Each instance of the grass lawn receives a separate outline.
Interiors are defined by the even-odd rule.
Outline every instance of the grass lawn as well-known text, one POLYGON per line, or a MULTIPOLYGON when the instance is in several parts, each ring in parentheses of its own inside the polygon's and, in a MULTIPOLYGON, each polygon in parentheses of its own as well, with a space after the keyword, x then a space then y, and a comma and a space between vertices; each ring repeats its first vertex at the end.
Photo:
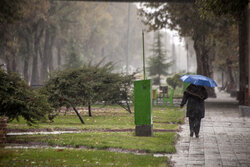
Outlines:
MULTIPOLYGON (((160 166, 170 166, 167 157, 160 157, 162 158, 153 157, 152 153, 173 153, 176 151, 174 145, 176 137, 176 132, 154 132, 154 136, 150 137, 141 137, 135 136, 134 132, 115 132, 107 131, 103 132, 97 130, 120 129, 134 129, 134 113, 130 114, 124 110, 116 106, 115 107, 109 106, 104 108, 99 106, 93 107, 92 117, 89 117, 87 111, 82 111, 81 114, 86 124, 81 124, 77 116, 72 112, 70 112, 65 115, 62 113, 54 119, 54 122, 40 122, 32 126, 27 126, 25 122, 21 117, 19 122, 15 121, 8 123, 8 129, 27 130, 32 129, 65 130, 75 129, 80 130, 93 130, 91 131, 84 131, 80 133, 55 135, 34 135, 8 136, 7 140, 12 143, 29 143, 33 141, 35 143, 46 143, 52 146, 66 146, 74 148, 74 149, 38 149, 16 149, 0 150, 0 166, 74 166, 131 166, 135 167, 160 166), (105 148, 119 148, 132 151, 134 150, 147 152, 147 155, 137 155, 125 153, 114 152, 110 152, 105 148), (84 150, 76 149, 82 146, 96 149, 84 150)), ((180 123, 183 123, 185 111, 176 107, 154 107, 152 111, 153 129, 176 130, 178 129, 180 123)))
POLYGON ((173 153, 176 151, 174 146, 175 140, 175 132, 164 133, 166 132, 155 132, 153 137, 141 137, 135 136, 133 132, 118 132, 120 133, 114 132, 99 132, 93 131, 95 132, 86 132, 75 134, 48 135, 35 135, 29 136, 31 135, 15 136, 9 137, 9 141, 14 140, 21 143, 30 141, 34 141, 38 142, 47 143, 52 146, 67 146, 76 147, 84 146, 88 148, 104 149, 109 148, 119 148, 129 150, 139 150, 152 153, 173 153))
MULTIPOLYGON (((130 114, 121 108, 117 107, 112 108, 109 106, 104 108, 96 106, 92 112, 93 116, 89 117, 86 111, 81 112, 82 117, 86 124, 81 124, 77 116, 72 112, 66 115, 61 114, 54 119, 54 122, 44 122, 46 123, 41 122, 37 124, 32 126, 28 126, 24 119, 20 118, 19 122, 13 121, 7 125, 9 129, 44 129, 44 128, 53 130, 54 129, 80 129, 78 130, 87 129, 132 129, 135 127, 134 122, 134 113, 130 114)), ((153 120, 153 125, 154 129, 169 129, 174 130, 178 129, 178 124, 183 123, 184 113, 183 111, 176 107, 156 107, 158 108, 153 108, 152 112, 153 120)))
POLYGON ((154 157, 151 155, 141 155, 127 154, 115 152, 111 152, 96 150, 81 150, 59 149, 22 149, 14 150, 16 149, 6 150, 0 149, 0 166, 3 167, 11 166, 12 167, 22 167, 26 166, 31 167, 31 166, 44 167, 48 166, 52 167, 62 167, 66 166, 83 167, 81 166, 92 167, 97 166, 104 167, 108 166, 127 167, 162 167, 168 166, 168 159, 165 157, 154 157))

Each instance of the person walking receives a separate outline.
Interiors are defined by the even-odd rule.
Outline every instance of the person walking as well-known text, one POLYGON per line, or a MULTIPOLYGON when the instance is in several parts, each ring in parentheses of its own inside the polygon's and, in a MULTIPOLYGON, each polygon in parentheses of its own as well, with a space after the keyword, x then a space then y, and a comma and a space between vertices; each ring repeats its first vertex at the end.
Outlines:
POLYGON ((195 132, 196 139, 197 138, 199 138, 199 133, 200 129, 201 119, 204 118, 205 114, 205 107, 204 100, 207 99, 208 95, 206 90, 204 86, 200 86, 192 84, 190 84, 184 92, 181 104, 180 105, 181 109, 187 102, 187 106, 186 117, 190 118, 189 119, 190 135, 192 138, 195 132))

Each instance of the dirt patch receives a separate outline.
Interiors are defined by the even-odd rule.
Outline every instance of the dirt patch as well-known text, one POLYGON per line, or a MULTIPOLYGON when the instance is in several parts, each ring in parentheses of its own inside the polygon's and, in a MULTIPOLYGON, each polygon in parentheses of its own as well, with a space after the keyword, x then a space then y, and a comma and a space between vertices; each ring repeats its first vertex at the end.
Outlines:
POLYGON ((11 137, 7 137, 7 140, 6 145, 14 144, 15 145, 38 145, 43 146, 48 145, 47 143, 43 143, 39 141, 31 141, 37 139, 41 139, 40 135, 39 137, 34 137, 36 136, 29 137, 29 140, 25 139, 27 138, 16 139, 15 135, 13 138, 13 136, 11 137))
MULTIPOLYGON (((115 112, 116 113, 115 111, 120 114, 124 112, 126 114, 128 114, 128 112, 124 109, 120 107, 111 108, 109 107, 92 107, 91 110, 92 113, 100 114, 102 115, 101 113, 109 114, 110 112, 111 114, 115 112)), ((71 108, 67 109, 64 107, 63 106, 60 110, 60 113, 63 114, 66 112, 67 115, 71 115, 75 114, 74 110, 71 108)), ((77 107, 78 112, 81 113, 88 113, 88 107, 77 107)))

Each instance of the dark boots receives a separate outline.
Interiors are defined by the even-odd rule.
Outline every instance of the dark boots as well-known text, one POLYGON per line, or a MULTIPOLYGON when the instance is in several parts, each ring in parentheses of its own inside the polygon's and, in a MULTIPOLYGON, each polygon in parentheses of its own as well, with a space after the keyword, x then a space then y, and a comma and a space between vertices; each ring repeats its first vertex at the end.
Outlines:
POLYGON ((194 132, 192 130, 190 133, 190 137, 193 137, 194 132))
POLYGON ((199 138, 199 134, 200 128, 201 118, 189 117, 189 121, 190 133, 190 137, 193 137, 194 133, 195 133, 196 138, 199 138))

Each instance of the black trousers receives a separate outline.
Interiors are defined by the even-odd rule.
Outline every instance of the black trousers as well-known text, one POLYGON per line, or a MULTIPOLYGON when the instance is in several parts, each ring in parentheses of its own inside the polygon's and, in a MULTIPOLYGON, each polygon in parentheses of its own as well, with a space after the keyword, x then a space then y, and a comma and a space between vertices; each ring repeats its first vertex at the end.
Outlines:
POLYGON ((199 118, 195 117, 189 117, 189 122, 190 132, 194 132, 197 136, 198 135, 200 130, 201 118, 197 117, 199 118))

